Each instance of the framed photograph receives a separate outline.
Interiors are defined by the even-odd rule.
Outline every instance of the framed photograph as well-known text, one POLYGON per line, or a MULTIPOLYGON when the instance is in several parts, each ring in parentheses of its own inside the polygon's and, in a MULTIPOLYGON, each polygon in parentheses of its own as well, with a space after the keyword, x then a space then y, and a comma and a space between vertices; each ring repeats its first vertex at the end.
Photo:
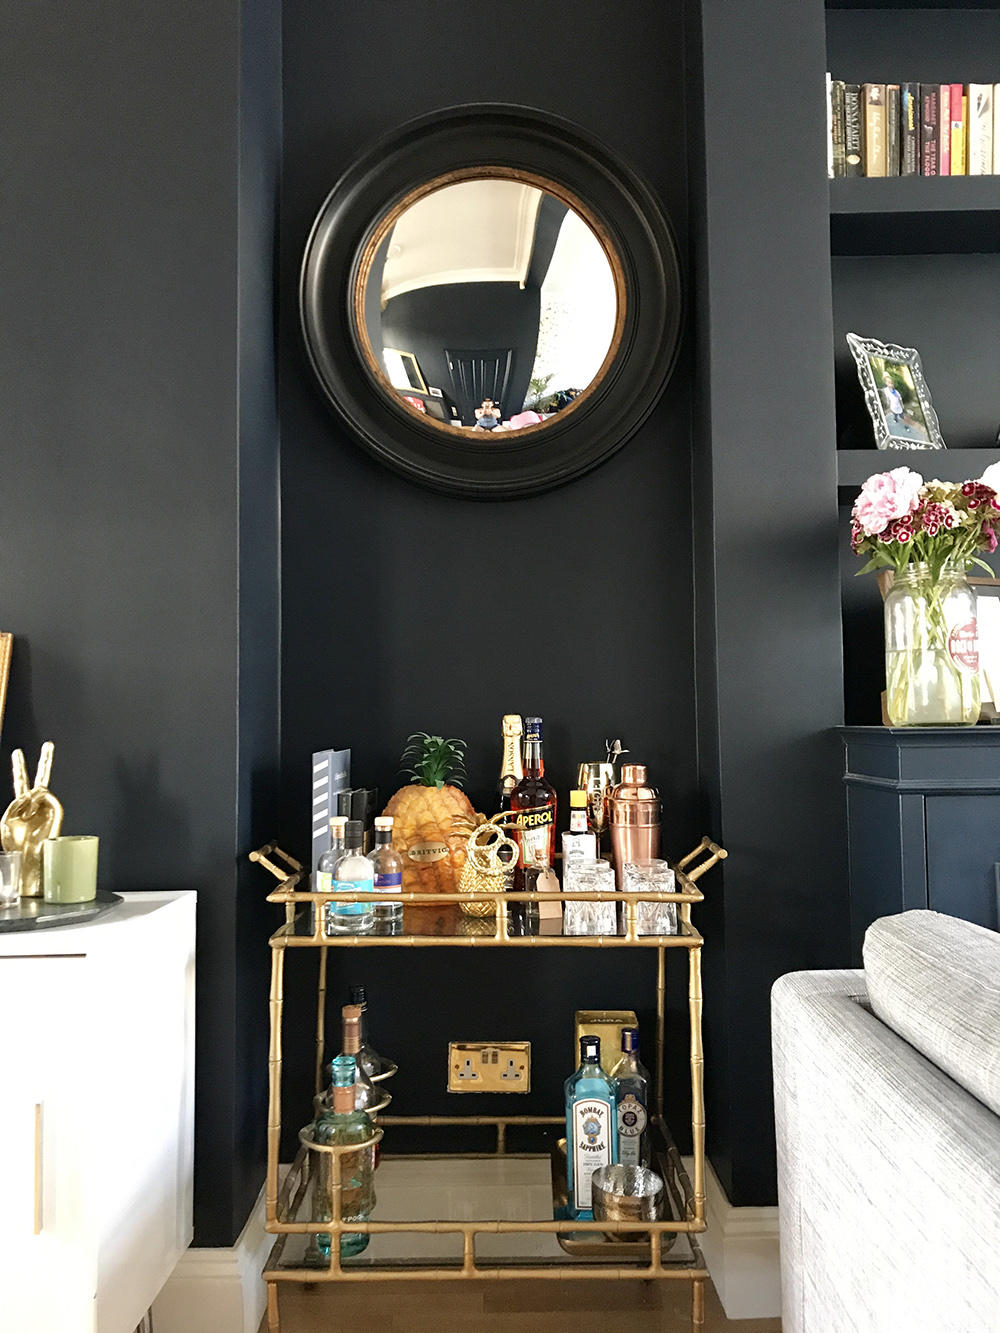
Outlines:
POLYGON ((873 422, 877 447, 881 449, 945 449, 945 445, 924 377, 918 352, 914 349, 883 343, 848 333, 847 339, 856 363, 867 406, 873 422))

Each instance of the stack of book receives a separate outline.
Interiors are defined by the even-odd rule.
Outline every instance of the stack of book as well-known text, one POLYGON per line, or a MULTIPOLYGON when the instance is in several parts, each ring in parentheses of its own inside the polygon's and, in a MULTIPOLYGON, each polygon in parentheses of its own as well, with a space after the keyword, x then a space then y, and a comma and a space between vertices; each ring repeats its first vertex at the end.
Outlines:
POLYGON ((828 176, 987 175, 1000 173, 1000 83, 940 84, 850 84, 828 77, 828 176))

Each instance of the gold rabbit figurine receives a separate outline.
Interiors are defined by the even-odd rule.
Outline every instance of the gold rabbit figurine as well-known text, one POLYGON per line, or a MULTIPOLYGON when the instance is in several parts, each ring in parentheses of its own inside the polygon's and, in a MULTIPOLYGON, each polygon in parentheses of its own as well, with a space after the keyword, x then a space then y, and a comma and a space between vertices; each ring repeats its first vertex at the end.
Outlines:
POLYGON ((33 787, 29 789, 24 753, 20 748, 13 751, 12 758, 15 797, 0 819, 0 843, 5 852, 21 851, 22 857, 20 893, 22 897, 40 898, 43 893, 41 874, 41 851, 44 840, 59 836, 64 811, 60 803, 48 789, 54 753, 54 745, 47 741, 42 747, 33 787))

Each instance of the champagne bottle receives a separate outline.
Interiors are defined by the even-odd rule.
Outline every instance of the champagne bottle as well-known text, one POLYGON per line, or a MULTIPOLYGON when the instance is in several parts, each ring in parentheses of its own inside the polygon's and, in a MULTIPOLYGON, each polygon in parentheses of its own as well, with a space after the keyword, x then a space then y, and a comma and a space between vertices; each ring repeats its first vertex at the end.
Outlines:
POLYGON ((500 775, 499 790, 500 810, 505 811, 510 809, 511 795, 523 776, 522 745, 522 718, 518 715, 505 715, 503 719, 503 754, 500 775))

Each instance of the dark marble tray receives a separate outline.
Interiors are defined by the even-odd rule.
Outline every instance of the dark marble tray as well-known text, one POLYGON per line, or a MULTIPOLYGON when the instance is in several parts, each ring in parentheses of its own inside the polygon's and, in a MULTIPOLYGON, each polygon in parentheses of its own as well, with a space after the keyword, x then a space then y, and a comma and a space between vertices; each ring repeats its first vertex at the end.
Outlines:
POLYGON ((64 904, 47 902, 40 898, 34 899, 21 898, 17 906, 0 907, 0 934, 65 925, 79 925, 92 919, 124 901, 120 895, 106 891, 98 890, 96 898, 90 902, 64 904))

